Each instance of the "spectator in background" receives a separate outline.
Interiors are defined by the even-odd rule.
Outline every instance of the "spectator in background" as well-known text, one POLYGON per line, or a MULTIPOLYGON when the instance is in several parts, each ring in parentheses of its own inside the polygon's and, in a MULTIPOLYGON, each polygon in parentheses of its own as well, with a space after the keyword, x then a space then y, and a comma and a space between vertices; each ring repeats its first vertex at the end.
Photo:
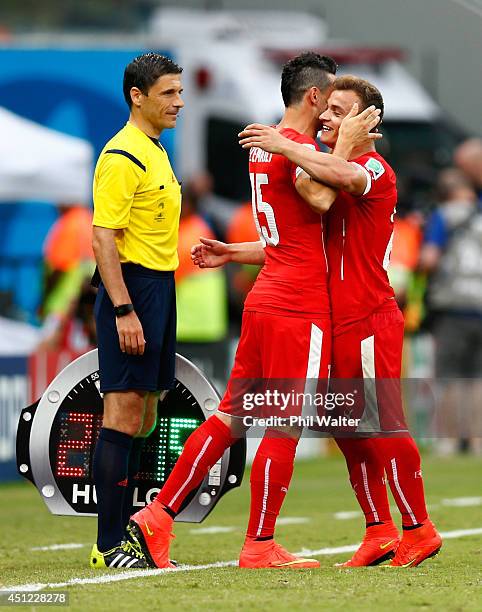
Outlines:
POLYGON ((211 229, 204 219, 197 212, 199 199, 203 193, 206 181, 201 175, 183 184, 182 194, 183 198, 179 230, 179 242, 178 246, 179 266, 176 272, 177 330, 178 351, 198 363, 208 376, 212 376, 224 384, 228 364, 226 338, 228 326, 227 307, 227 290, 225 274, 222 269, 201 269, 193 264, 191 257, 191 246, 199 242, 200 237, 211 239, 215 238, 211 229))
POLYGON ((213 187, 214 183, 213 178, 208 172, 200 172, 189 179, 192 188, 196 195, 197 201, 197 212, 206 219, 217 237, 223 239, 226 233, 226 229, 230 223, 233 213, 233 201, 227 198, 218 195, 213 192, 213 187))
POLYGON ((59 217, 50 230, 44 242, 45 276, 44 297, 41 309, 41 315, 43 319, 42 340, 39 348, 52 349, 67 349, 79 354, 88 350, 95 344, 95 330, 92 324, 92 309, 95 296, 89 282, 95 267, 94 256, 92 249, 92 211, 87 207, 80 205, 60 205, 59 210, 59 217))
POLYGON ((413 284, 414 271, 417 269, 423 235, 421 229, 423 217, 418 211, 412 211, 402 216, 396 216, 394 222, 394 235, 392 252, 390 258, 390 266, 387 272, 391 285, 394 289, 397 302, 404 315, 406 331, 414 331, 418 326, 412 315, 412 305, 410 301, 410 290, 413 284))
POLYGON ((482 198, 482 139, 478 138, 472 138, 465 141, 458 146, 454 153, 454 163, 471 181, 480 201, 482 198))
MULTIPOLYGON (((254 222, 252 204, 251 202, 245 202, 236 209, 227 228, 226 235, 226 239, 228 243, 256 242, 260 239, 254 222)), ((261 267, 249 264, 239 264, 231 263, 231 279, 232 296, 241 314, 248 292, 252 289, 261 267)))
MULTIPOLYGON (((420 258, 420 268, 429 274, 427 302, 436 347, 435 366, 437 378, 446 379, 442 385, 443 391, 437 417, 447 435, 459 438, 462 450, 471 447, 479 453, 481 449, 482 422, 482 213, 477 201, 477 195, 468 177, 455 167, 441 171, 438 182, 438 194, 439 204, 428 221, 425 234, 425 239, 420 258)), ((448 440, 439 446, 440 451, 449 453, 456 450, 455 440, 448 440)))

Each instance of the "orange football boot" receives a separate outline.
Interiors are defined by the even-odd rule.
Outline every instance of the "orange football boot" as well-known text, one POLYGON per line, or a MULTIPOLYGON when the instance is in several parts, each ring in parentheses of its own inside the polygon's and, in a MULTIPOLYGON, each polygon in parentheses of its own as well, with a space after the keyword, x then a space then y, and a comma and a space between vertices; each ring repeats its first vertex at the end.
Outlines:
POLYGON ((401 542, 395 556, 391 562, 389 567, 413 567, 417 566, 427 559, 435 556, 440 550, 442 546, 442 538, 428 518, 421 527, 411 530, 404 530, 401 542))
POLYGON ((132 539, 136 541, 144 554, 149 567, 166 568, 175 568, 176 566, 170 561, 169 554, 170 540, 175 537, 171 532, 173 520, 167 513, 162 511, 155 515, 149 506, 148 506, 131 516, 127 530, 132 539))
POLYGON ((247 538, 240 554, 239 563, 239 567, 244 568, 298 569, 311 568, 316 568, 321 566, 317 560, 298 557, 290 553, 272 539, 263 541, 257 541, 251 538, 247 538))
POLYGON ((366 528, 365 535, 361 544, 351 559, 343 563, 336 564, 337 567, 354 567, 375 566, 394 557, 400 542, 400 538, 396 525, 392 522, 375 525, 366 528))

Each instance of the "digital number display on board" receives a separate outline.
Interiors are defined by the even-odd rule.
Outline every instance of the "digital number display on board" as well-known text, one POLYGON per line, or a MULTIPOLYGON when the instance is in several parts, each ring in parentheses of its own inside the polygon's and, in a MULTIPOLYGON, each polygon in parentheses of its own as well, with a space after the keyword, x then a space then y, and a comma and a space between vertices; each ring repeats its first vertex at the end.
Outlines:
MULTIPOLYGON (((96 493, 92 473, 92 460, 98 435, 102 426, 103 404, 100 390, 96 350, 82 356, 63 370, 49 386, 38 402, 22 411, 17 434, 17 461, 19 472, 36 485, 50 510, 57 514, 80 514, 91 515, 96 513, 96 493)), ((189 361, 178 355, 176 359, 176 386, 158 402, 158 417, 156 427, 144 443, 141 453, 140 469, 135 479, 132 506, 134 512, 153 499, 173 468, 189 435, 215 410, 219 402, 219 396, 204 375, 189 361)), ((209 513, 223 494, 241 483, 244 468, 246 447, 243 439, 226 452, 197 489, 186 501, 177 520, 199 522, 209 513)))

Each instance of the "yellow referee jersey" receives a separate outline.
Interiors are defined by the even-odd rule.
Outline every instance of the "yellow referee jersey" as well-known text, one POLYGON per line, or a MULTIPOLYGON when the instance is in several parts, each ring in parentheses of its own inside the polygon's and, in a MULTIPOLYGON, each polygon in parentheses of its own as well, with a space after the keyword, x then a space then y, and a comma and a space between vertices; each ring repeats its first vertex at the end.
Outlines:
POLYGON ((132 262, 154 270, 171 271, 176 269, 179 263, 177 251, 181 196, 180 186, 173 172, 167 154, 161 145, 128 122, 105 146, 100 155, 95 169, 93 189, 94 209, 93 225, 113 229, 124 230, 116 234, 116 242, 121 262, 132 262))

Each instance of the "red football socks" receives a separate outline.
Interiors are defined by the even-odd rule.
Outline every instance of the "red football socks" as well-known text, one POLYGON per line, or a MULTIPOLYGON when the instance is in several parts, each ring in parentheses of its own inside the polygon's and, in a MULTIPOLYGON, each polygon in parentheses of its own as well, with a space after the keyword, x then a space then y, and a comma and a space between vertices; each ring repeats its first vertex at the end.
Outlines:
POLYGON ((282 436, 283 437, 264 437, 260 444, 253 463, 251 473, 251 499, 250 516, 246 537, 266 539, 274 537, 275 524, 291 480, 296 449, 298 441, 294 438, 282 436))
POLYGON ((359 504, 364 514, 367 525, 392 522, 385 480, 384 464, 378 455, 375 445, 376 440, 369 438, 337 438, 336 441, 346 460, 350 481, 359 504))
POLYGON ((389 485, 398 508, 402 516, 402 524, 404 528, 412 528, 421 524, 428 518, 425 500, 420 455, 414 440, 409 436, 404 437, 337 439, 337 442, 345 457, 350 475, 350 480, 358 501, 365 515, 367 524, 392 521, 389 506, 385 482, 386 473, 389 485))
POLYGON ((379 438, 375 440, 379 456, 383 457, 384 466, 392 494, 402 516, 402 527, 407 528, 418 526, 426 521, 428 517, 425 501, 424 488, 421 469, 421 458, 417 447, 412 437, 408 436, 397 438, 379 438))
POLYGON ((166 507, 174 513, 178 512, 184 500, 191 491, 199 485, 210 469, 222 456, 225 450, 237 440, 231 436, 230 428, 215 415, 208 419, 190 435, 176 464, 161 490, 155 499, 151 508, 155 513, 159 507, 166 507))

